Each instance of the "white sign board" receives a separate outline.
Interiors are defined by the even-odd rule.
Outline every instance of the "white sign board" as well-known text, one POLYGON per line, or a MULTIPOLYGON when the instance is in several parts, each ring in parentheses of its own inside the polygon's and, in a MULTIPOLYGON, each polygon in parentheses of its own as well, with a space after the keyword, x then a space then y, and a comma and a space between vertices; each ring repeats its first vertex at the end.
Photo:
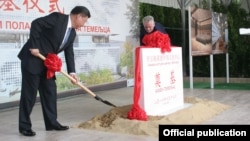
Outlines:
POLYGON ((183 88, 183 84, 182 61, 182 51, 181 47, 171 47, 172 51, 170 52, 161 53, 161 48, 142 48, 140 52, 141 54, 141 78, 142 78, 140 99, 139 103, 142 109, 144 109, 147 115, 164 115, 169 114, 169 111, 184 105, 183 88))
POLYGON ((250 29, 248 28, 240 28, 239 31, 240 34, 243 35, 250 35, 250 29))

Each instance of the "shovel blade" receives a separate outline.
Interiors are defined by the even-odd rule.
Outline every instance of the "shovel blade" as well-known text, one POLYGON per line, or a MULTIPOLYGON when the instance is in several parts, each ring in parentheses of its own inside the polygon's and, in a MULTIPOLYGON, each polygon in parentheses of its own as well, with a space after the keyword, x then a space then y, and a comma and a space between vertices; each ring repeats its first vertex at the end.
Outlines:
POLYGON ((96 95, 94 98, 97 100, 102 102, 108 105, 113 107, 117 107, 117 106, 108 101, 104 100, 100 97, 96 95))

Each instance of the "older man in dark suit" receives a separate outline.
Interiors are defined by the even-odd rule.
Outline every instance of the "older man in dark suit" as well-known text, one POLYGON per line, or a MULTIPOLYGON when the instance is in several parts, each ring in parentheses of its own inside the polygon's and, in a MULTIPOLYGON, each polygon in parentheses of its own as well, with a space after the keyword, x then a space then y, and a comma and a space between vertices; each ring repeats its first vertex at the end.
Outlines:
POLYGON ((147 34, 153 33, 153 32, 157 31, 167 34, 166 30, 165 29, 162 24, 161 24, 157 22, 155 22, 154 17, 150 15, 147 16, 146 16, 142 19, 142 23, 140 31, 140 45, 144 45, 142 41, 144 36, 147 34))
POLYGON ((52 13, 46 16, 35 19, 31 24, 30 35, 28 40, 23 47, 18 55, 21 61, 22 80, 21 93, 20 103, 19 108, 19 131, 22 135, 27 136, 35 136, 36 134, 32 129, 32 125, 30 117, 32 110, 36 100, 37 92, 39 91, 45 125, 45 129, 48 131, 55 130, 68 130, 70 127, 61 125, 57 120, 57 106, 56 102, 57 98, 57 88, 55 80, 55 76, 51 78, 47 79, 46 74, 47 69, 44 64, 43 60, 38 57, 39 54, 46 56, 50 53, 57 54, 64 51, 67 67, 68 72, 76 81, 72 81, 73 85, 77 83, 77 77, 75 73, 75 67, 73 45, 74 40, 76 36, 76 31, 74 30, 84 26, 90 16, 91 16, 89 11, 86 7, 82 6, 75 6, 71 11, 69 15, 64 14, 57 12, 52 13), (68 31, 69 35, 65 35, 68 31))

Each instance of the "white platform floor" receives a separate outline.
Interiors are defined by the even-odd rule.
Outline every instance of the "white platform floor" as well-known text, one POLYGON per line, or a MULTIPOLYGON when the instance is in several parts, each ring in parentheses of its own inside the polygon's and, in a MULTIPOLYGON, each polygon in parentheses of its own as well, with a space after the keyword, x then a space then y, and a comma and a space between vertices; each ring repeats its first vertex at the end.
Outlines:
MULTIPOLYGON (((70 141, 158 141, 158 138, 144 136, 140 136, 124 134, 120 134, 108 132, 104 132, 93 130, 79 129, 75 128, 71 128, 67 131, 45 131, 40 103, 37 103, 34 108, 31 116, 33 125, 33 130, 36 131, 37 135, 33 137, 26 137, 19 134, 18 129, 18 106, 10 109, 5 109, 0 111, 0 139, 8 141, 70 141)), ((204 124, 250 124, 250 91, 228 90, 200 89, 184 89, 184 96, 194 96, 199 98, 203 98, 223 103, 232 106, 230 109, 223 112, 211 119, 205 122, 204 124)), ((78 124, 88 120, 98 114, 105 113, 111 109, 112 107, 106 105, 101 102, 96 100, 88 94, 83 94, 81 95, 58 99, 58 121, 64 125, 68 125, 71 127, 78 125, 78 124)), ((94 92, 104 99, 109 101, 118 106, 128 105, 132 103, 133 93, 133 87, 125 87, 127 88, 122 88, 97 92, 94 92)))

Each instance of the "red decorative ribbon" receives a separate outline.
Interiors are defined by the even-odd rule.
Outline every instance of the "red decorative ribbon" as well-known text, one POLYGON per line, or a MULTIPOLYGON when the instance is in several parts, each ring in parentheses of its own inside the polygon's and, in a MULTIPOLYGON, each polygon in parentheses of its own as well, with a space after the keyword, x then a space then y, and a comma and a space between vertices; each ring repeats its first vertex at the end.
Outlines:
POLYGON ((159 48, 160 47, 162 52, 164 53, 165 52, 170 52, 171 50, 171 44, 170 39, 168 34, 165 34, 159 31, 155 31, 155 32, 148 34, 147 34, 143 37, 142 42, 146 45, 144 46, 151 47, 155 47, 159 48))
POLYGON ((136 48, 135 73, 135 78, 134 93, 133 98, 134 102, 131 109, 127 114, 127 118, 133 120, 142 120, 147 121, 147 115, 145 111, 140 107, 139 102, 141 91, 141 61, 140 52, 141 48, 161 48, 161 51, 162 53, 167 52, 171 52, 170 43, 170 39, 168 35, 169 34, 165 34, 158 31, 153 32, 153 33, 145 35, 142 41, 145 45, 146 46, 141 46, 136 48))
POLYGON ((141 90, 141 70, 140 66, 141 68, 140 52, 140 48, 143 48, 141 47, 137 47, 136 50, 136 54, 135 71, 135 80, 134 93, 133 97, 134 103, 131 109, 128 113, 127 117, 132 120, 134 119, 138 120, 142 120, 146 121, 147 120, 147 116, 145 111, 142 109, 140 107, 138 103, 139 103, 140 96, 141 90))
POLYGON ((44 59, 44 64, 47 68, 47 79, 49 79, 53 77, 54 77, 55 73, 55 72, 60 71, 61 71, 62 63, 61 59, 55 54, 49 53, 48 54, 45 60, 44 59))

